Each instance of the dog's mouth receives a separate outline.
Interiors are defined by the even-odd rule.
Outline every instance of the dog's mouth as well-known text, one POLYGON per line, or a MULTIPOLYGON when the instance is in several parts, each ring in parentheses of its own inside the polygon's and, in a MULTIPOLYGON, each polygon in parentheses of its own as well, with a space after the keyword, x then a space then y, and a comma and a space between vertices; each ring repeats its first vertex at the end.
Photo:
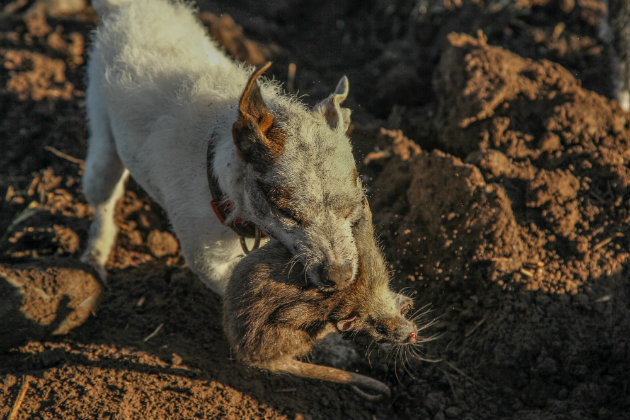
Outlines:
POLYGON ((309 247, 310 243, 303 241, 297 241, 287 247, 293 255, 293 261, 299 261, 304 268, 304 278, 307 283, 323 292, 332 292, 344 289, 350 285, 354 280, 357 268, 351 259, 341 258, 326 252, 321 251, 319 247, 309 247))
POLYGON ((327 277, 322 277, 322 268, 324 264, 320 262, 317 266, 309 268, 306 272, 307 278, 310 283, 315 286, 321 291, 327 293, 333 293, 336 289, 336 284, 328 279, 327 277))

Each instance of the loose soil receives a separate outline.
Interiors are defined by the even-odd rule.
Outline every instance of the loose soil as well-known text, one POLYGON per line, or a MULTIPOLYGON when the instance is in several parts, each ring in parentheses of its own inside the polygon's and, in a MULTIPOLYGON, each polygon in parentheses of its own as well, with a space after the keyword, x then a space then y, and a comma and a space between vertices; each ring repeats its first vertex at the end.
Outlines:
POLYGON ((390 384, 392 398, 367 402, 346 387, 250 370, 232 360, 221 326, 221 302, 187 268, 162 210, 132 181, 115 214, 120 235, 108 264, 108 284, 101 284, 90 268, 78 262, 92 214, 79 188, 87 137, 84 106, 86 50, 98 18, 89 7, 70 15, 27 13, 33 1, 15 0, 0 10, 0 204, 0 417, 5 419, 14 408, 16 419, 128 418, 445 419, 626 419, 630 412, 630 116, 611 100, 607 48, 596 36, 604 8, 597 0, 442 1, 306 2, 200 1, 200 18, 230 55, 254 64, 273 59, 272 73, 278 80, 287 80, 289 62, 297 65, 295 87, 309 105, 328 94, 343 73, 350 77, 353 120, 351 138, 396 287, 413 294, 418 308, 429 305, 435 339, 422 345, 427 360, 400 360, 381 350, 353 362, 350 368, 390 384))

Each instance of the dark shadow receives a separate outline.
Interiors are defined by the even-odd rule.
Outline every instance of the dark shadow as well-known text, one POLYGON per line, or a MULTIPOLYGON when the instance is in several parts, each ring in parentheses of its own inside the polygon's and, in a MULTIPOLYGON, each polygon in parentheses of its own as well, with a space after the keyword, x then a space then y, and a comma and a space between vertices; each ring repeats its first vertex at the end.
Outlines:
MULTIPOLYGON (((626 374, 630 369, 627 347, 630 342, 630 285, 630 261, 626 261, 619 270, 597 278, 589 278, 576 294, 527 290, 524 286, 513 283, 501 287, 484 276, 446 282, 437 278, 427 279, 416 285, 420 300, 431 304, 435 313, 441 316, 442 334, 439 342, 428 344, 429 350, 439 355, 442 362, 434 365, 424 365, 425 372, 419 375, 424 380, 435 379, 432 389, 437 390, 442 383, 441 397, 460 407, 464 406, 475 412, 487 412, 488 417, 517 418, 528 415, 538 418, 562 418, 569 413, 575 418, 595 418, 605 412, 612 418, 628 412, 630 405, 627 392, 630 387, 630 381, 626 374)), ((412 394, 403 394, 401 398, 412 404, 412 394)), ((471 266, 469 272, 483 270, 482 266, 471 266)), ((403 378, 405 385, 413 386, 414 380, 403 378)))
MULTIPOLYGON (((30 341, 36 341, 50 338, 63 322, 76 309, 70 306, 71 296, 65 293, 63 284, 46 284, 44 271, 51 269, 57 270, 66 269, 86 271, 96 278, 96 273, 89 267, 84 264, 72 259, 43 259, 22 264, 16 263, 0 267, 0 352, 4 352, 30 341), (32 303, 40 303, 39 307, 32 303)), ((94 297, 99 298, 98 292, 100 285, 96 281, 93 288, 96 293, 94 297)), ((85 292, 89 294, 90 290, 86 288, 85 292)))

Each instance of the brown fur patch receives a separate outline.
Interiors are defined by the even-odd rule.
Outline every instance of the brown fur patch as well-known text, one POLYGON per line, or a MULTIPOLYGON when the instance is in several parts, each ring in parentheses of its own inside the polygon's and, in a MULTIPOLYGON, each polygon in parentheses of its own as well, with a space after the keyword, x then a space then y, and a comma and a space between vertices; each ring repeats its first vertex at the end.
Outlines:
POLYGON ((267 149, 270 156, 273 160, 277 159, 283 152, 286 139, 284 132, 278 127, 274 120, 269 129, 265 133, 265 137, 269 140, 266 144, 267 149))
POLYGON ((233 138, 239 155, 245 162, 253 164, 258 171, 265 172, 283 152, 286 139, 285 135, 279 127, 273 115, 267 107, 263 99, 256 79, 272 65, 270 61, 251 75, 239 101, 239 115, 232 128, 233 138))
POLYGON ((299 224, 303 226, 307 225, 307 221, 303 218, 303 214, 294 208, 292 202, 292 190, 289 188, 278 186, 273 186, 260 182, 258 184, 272 206, 281 212, 299 222, 299 224))
POLYGON ((392 318, 384 318, 380 320, 379 320, 377 324, 374 326, 379 326, 379 325, 389 331, 392 331, 396 329, 400 322, 399 320, 392 318))
POLYGON ((258 183, 261 187, 266 195, 269 201, 276 207, 281 208, 291 207, 292 195, 292 190, 289 188, 277 186, 273 186, 262 183, 258 183))

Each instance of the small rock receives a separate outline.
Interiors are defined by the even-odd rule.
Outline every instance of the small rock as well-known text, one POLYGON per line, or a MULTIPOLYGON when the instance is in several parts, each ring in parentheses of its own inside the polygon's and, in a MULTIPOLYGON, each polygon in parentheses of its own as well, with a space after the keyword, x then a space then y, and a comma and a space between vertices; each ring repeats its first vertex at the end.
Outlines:
POLYGON ((431 392, 426 396, 424 403, 425 407, 432 413, 436 413, 441 409, 443 402, 443 397, 442 393, 438 392, 431 392))
POLYGON ((4 384, 3 384, 5 389, 8 389, 14 386, 17 382, 17 377, 9 374, 4 379, 4 384))
POLYGON ((183 362, 183 361, 182 357, 175 353, 172 353, 172 359, 171 361, 173 366, 180 366, 183 362))
POLYGON ((137 230, 133 230, 129 232, 128 231, 127 236, 130 244, 133 245, 140 245, 144 242, 143 241, 141 233, 137 230))
POLYGON ((541 150, 544 151, 550 152, 558 150, 561 148, 561 142, 560 138, 557 134, 553 133, 546 133, 543 138, 540 145, 541 150))
POLYGON ((26 13, 28 14, 43 13, 55 17, 65 16, 71 14, 77 13, 83 10, 87 5, 87 0, 37 0, 26 13))
POLYGON ((433 418, 435 420, 444 420, 445 418, 445 416, 443 412, 439 410, 433 418))
POLYGON ((147 244, 151 252, 155 257, 160 258, 165 256, 172 255, 176 254, 179 247, 178 243, 176 239, 171 233, 156 230, 152 230, 149 234, 147 241, 147 244))
POLYGON ((453 406, 451 407, 446 408, 445 413, 446 417, 451 418, 458 418, 462 412, 462 411, 460 408, 453 406))

